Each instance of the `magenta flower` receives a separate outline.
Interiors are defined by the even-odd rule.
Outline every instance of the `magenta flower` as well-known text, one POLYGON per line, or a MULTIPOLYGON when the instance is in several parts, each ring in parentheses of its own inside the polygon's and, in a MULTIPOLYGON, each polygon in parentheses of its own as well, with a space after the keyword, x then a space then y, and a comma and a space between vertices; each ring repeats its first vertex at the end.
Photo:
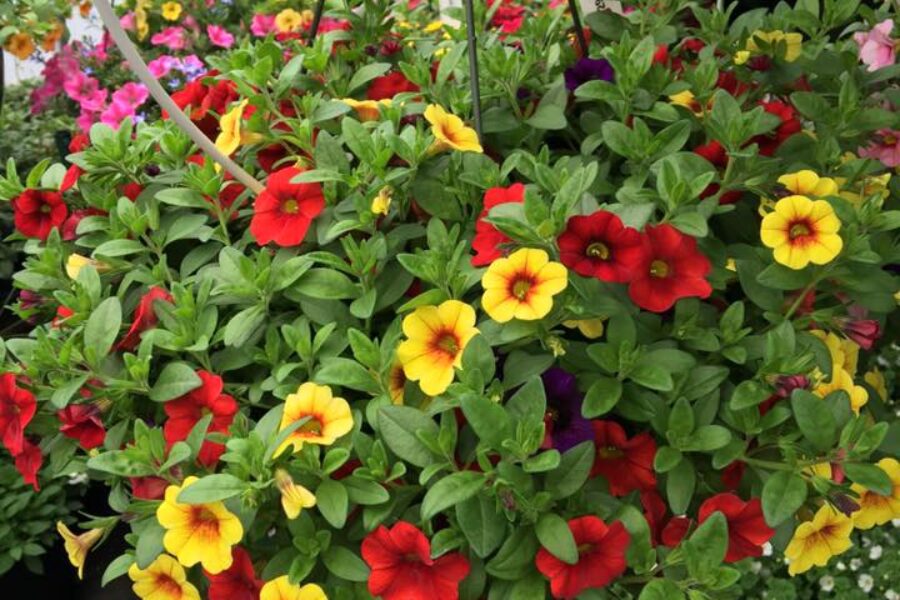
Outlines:
POLYGON ((108 94, 108 90, 104 89, 98 89, 91 94, 90 96, 84 97, 80 100, 80 107, 84 110, 95 112, 101 111, 105 107, 108 94))
POLYGON ((895 41, 891 37, 894 22, 890 19, 886 19, 867 32, 856 32, 853 37, 859 48, 860 60, 867 65, 869 71, 875 71, 894 64, 896 59, 896 50, 895 41))
POLYGON ((277 32, 277 28, 275 24, 275 15, 255 14, 252 20, 250 29, 254 36, 261 37, 265 37, 270 34, 273 34, 277 32))
POLYGON ((180 66, 179 58, 169 55, 163 55, 147 63, 148 69, 153 76, 158 79, 165 77, 170 72, 180 66))
POLYGON ((154 34, 151 38, 152 45, 161 45, 166 46, 172 51, 182 50, 187 47, 187 39, 184 28, 175 26, 177 27, 169 27, 158 33, 154 34))
POLYGON ((144 103, 147 99, 149 95, 149 91, 145 85, 137 83, 130 82, 125 84, 113 94, 112 103, 121 103, 129 106, 133 109, 135 109, 144 103))
POLYGON ((900 130, 896 130, 884 129, 877 132, 867 147, 859 149, 858 153, 860 157, 878 160, 888 168, 892 168, 900 166, 900 130))
POLYGON ((134 31, 135 27, 135 16, 133 12, 129 12, 120 17, 120 26, 126 31, 134 31))
POLYGON ((135 108, 125 102, 113 102, 104 110, 100 116, 100 121, 105 124, 114 128, 118 128, 125 119, 134 117, 135 113, 135 108))
POLYGON ((216 46, 224 48, 231 48, 235 41, 235 37, 224 28, 217 25, 207 25, 206 31, 211 43, 216 46))
POLYGON ((73 100, 80 103, 83 99, 93 97, 99 89, 99 81, 92 77, 86 75, 80 71, 76 71, 69 76, 64 83, 63 87, 67 95, 73 100))

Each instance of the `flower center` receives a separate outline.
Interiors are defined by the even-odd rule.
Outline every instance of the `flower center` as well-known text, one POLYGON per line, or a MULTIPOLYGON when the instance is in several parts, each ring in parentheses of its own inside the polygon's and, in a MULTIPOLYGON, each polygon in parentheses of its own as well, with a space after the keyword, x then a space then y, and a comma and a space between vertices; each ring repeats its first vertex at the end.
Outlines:
POLYGON ((435 345, 441 350, 451 356, 456 356, 460 350, 458 338, 451 333, 445 333, 440 336, 435 345))
POLYGON ((49 204, 42 204, 40 210, 43 213, 47 214, 51 212, 52 208, 49 204))
POLYGON ((891 134, 885 134, 883 137, 883 141, 884 145, 892 146, 897 144, 898 138, 891 134))
POLYGON ((591 552, 594 548, 594 544, 589 543, 585 543, 577 546, 577 548, 579 555, 585 554, 591 552))
POLYGON ((532 286, 532 282, 527 279, 517 279, 513 284, 511 290, 512 295, 520 300, 524 300, 527 296, 532 286))
POLYGON ((598 452, 601 458, 607 459, 616 458, 620 458, 624 456, 624 453, 619 448, 611 446, 598 448, 598 452))
POLYGON ((166 574, 161 573, 156 576, 155 581, 156 588, 155 592, 162 592, 161 596, 166 597, 171 597, 176 598, 181 596, 182 588, 173 578, 166 574))
POLYGON ((802 223, 796 223, 791 226, 789 232, 789 237, 793 240, 802 237, 810 236, 811 232, 809 227, 806 223, 800 222, 802 223))
POLYGON ((310 420, 305 423, 296 430, 301 433, 317 435, 321 434, 323 427, 321 420, 315 416, 311 416, 310 420))
POLYGON ((594 242, 587 247, 586 252, 587 256, 594 258, 599 258, 602 260, 607 260, 610 255, 610 251, 608 247, 601 242, 594 242))
POLYGON ((299 208, 298 202, 294 199, 288 199, 282 203, 282 212, 288 214, 295 214, 298 212, 299 208))
POLYGON ((670 269, 669 265, 665 262, 661 260, 653 260, 650 266, 650 275, 657 278, 664 278, 668 276, 670 269))

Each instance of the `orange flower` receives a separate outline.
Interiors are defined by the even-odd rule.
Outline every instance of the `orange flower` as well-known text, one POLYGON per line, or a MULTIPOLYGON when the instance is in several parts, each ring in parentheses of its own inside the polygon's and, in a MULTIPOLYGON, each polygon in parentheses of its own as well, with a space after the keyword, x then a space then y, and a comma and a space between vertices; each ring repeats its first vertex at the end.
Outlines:
POLYGON ((439 152, 447 149, 451 149, 463 152, 471 152, 482 153, 483 149, 479 142, 476 132, 471 128, 467 127, 459 117, 445 111, 442 107, 432 104, 427 107, 424 113, 424 117, 431 125, 431 131, 435 138, 432 148, 432 152, 439 152))
POLYGON ((5 49, 18 59, 23 61, 36 51, 36 47, 34 41, 28 33, 20 32, 9 37, 6 42, 5 49))
POLYGON ((382 106, 390 106, 391 102, 389 99, 383 99, 379 101, 371 100, 365 100, 361 101, 350 98, 344 98, 340 100, 354 110, 361 122, 375 121, 379 119, 381 115, 380 110, 382 106))
POLYGON ((553 297, 567 287, 567 270, 562 264, 550 261, 547 253, 541 249, 521 248, 508 257, 495 260, 489 267, 482 279, 482 285, 485 291, 482 298, 482 306, 491 318, 500 323, 508 322, 514 318, 522 320, 538 320, 547 315, 553 307, 553 297))
POLYGON ((64 27, 62 23, 58 23, 49 33, 45 35, 41 42, 42 49, 47 52, 51 52, 55 47, 57 43, 61 38, 64 31, 64 27))

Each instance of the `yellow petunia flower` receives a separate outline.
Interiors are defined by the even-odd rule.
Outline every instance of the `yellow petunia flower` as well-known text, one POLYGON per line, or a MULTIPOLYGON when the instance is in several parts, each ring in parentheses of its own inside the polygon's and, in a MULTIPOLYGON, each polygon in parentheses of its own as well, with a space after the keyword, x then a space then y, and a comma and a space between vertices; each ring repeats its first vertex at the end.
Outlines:
POLYGON ((606 318, 600 317, 596 318, 575 320, 568 320, 563 322, 563 326, 570 328, 577 328, 582 335, 589 339, 598 339, 603 335, 605 327, 606 318))
POLYGON ((163 544, 167 552, 175 556, 182 565, 190 567, 200 563, 206 571, 216 574, 228 569, 232 563, 232 547, 239 542, 243 536, 243 528, 238 518, 227 509, 222 502, 213 502, 198 504, 178 503, 177 498, 180 492, 196 482, 199 478, 191 476, 185 479, 181 486, 171 485, 166 488, 164 500, 156 512, 157 520, 167 530, 163 539, 163 544))
POLYGON ((833 474, 832 465, 828 462, 821 462, 809 466, 803 469, 804 473, 830 480, 832 479, 833 474))
POLYGON ((146 569, 138 568, 137 563, 133 563, 128 570, 129 577, 134 582, 132 588, 136 596, 144 600, 201 600, 199 592, 187 579, 184 569, 175 559, 168 555, 162 554, 146 569))
POLYGON ((786 62, 794 62, 802 54, 802 34, 798 33, 786 33, 781 30, 765 31, 757 30, 751 35, 746 44, 746 49, 752 54, 758 54, 762 52, 756 40, 762 41, 770 47, 774 48, 783 42, 784 46, 784 55, 783 57, 786 62))
POLYGON ((475 327, 476 317, 474 309, 470 306, 457 300, 448 300, 437 306, 421 306, 405 317, 402 323, 402 330, 407 339, 401 342, 397 349, 397 357, 408 380, 418 381, 423 393, 433 396, 441 394, 448 388, 454 377, 454 368, 461 366, 462 354, 467 344, 480 331, 475 327))
POLYGON ((834 179, 825 177, 821 177, 811 170, 803 170, 796 172, 783 175, 776 180, 794 194, 809 197, 820 197, 837 195, 839 191, 838 186, 834 179))
POLYGON ((840 368, 845 369, 850 375, 855 375, 857 370, 859 352, 860 348, 858 344, 852 340, 847 338, 843 338, 831 332, 826 333, 824 330, 814 329, 809 332, 816 337, 823 341, 830 353, 834 370, 840 368))
POLYGON ((843 246, 842 240, 838 233, 841 223, 830 204, 823 200, 811 200, 805 196, 793 195, 780 199, 775 205, 774 210, 763 218, 760 235, 764 245, 773 249, 776 262, 796 270, 805 268, 810 262, 821 265, 831 262, 840 252, 843 246))
POLYGON ((670 105, 681 106, 692 111, 695 116, 700 117, 704 116, 705 112, 710 109, 712 105, 712 101, 710 100, 705 108, 701 104, 696 98, 693 92, 686 90, 669 96, 670 105))
POLYGON ((548 255, 543 249, 521 248, 507 257, 495 260, 482 277, 482 285, 485 291, 482 297, 482 307, 493 320, 504 323, 513 319, 526 320, 538 320, 547 315, 553 307, 553 296, 563 291, 567 285, 567 270, 562 264, 550 261, 548 255))
POLYGON ((275 22, 275 26, 280 33, 288 33, 297 31, 301 29, 311 22, 313 16, 311 11, 305 10, 301 12, 288 8, 283 10, 276 15, 275 22))
POLYGON ((889 185, 891 178, 891 173, 887 172, 880 175, 870 175, 863 178, 852 187, 846 188, 847 183, 845 178, 836 178, 836 182, 840 185, 841 189, 839 196, 856 205, 860 204, 871 196, 875 196, 882 201, 886 200, 890 194, 889 185))
POLYGON ((736 52, 733 58, 733 62, 737 65, 742 65, 746 63, 750 59, 751 55, 750 51, 745 50, 741 50, 736 52))
POLYGON ((435 138, 431 151, 436 153, 447 149, 451 149, 466 152, 482 153, 483 149, 478 140, 477 134, 474 129, 467 127, 460 118, 447 112, 440 106, 433 104, 427 107, 424 113, 425 119, 431 124, 431 131, 435 138))
POLYGON ((444 27, 444 23, 438 19, 427 24, 423 29, 424 33, 433 33, 439 31, 444 27))
POLYGON ((404 405, 404 400, 405 386, 407 379, 402 364, 398 361, 393 364, 388 374, 388 390, 393 405, 404 405))
POLYGON ((63 522, 59 521, 57 524, 57 530, 64 541, 64 546, 71 564, 78 569, 78 575, 79 579, 83 579, 83 570, 87 555, 92 546, 98 542, 104 533, 104 529, 100 528, 91 529, 78 535, 74 534, 63 522))
POLYGON ((285 575, 277 578, 266 583, 260 591, 260 600, 328 600, 324 591, 320 586, 310 583, 302 586, 289 583, 289 577, 285 575))
POLYGON ((215 145, 224 155, 228 156, 235 152, 240 146, 242 142, 242 136, 241 136, 243 112, 248 103, 248 99, 245 99, 220 118, 220 132, 215 141, 215 145))
POLYGON ((288 472, 282 469, 278 469, 275 473, 276 486, 281 494, 281 503, 287 518, 291 520, 296 519, 304 508, 309 508, 316 505, 316 498, 314 494, 303 486, 295 483, 288 472))
POLYGON ((7 39, 4 46, 5 50, 20 60, 25 60, 35 52, 36 48, 33 38, 27 33, 21 32, 12 35, 7 39))
POLYGON ((392 188, 389 186, 384 186, 378 193, 372 201, 370 209, 373 214, 383 215, 387 215, 392 201, 392 188))
POLYGON ((788 572, 792 576, 805 572, 814 566, 825 566, 831 557, 841 554, 852 546, 850 535, 853 529, 852 520, 828 505, 824 505, 817 512, 812 520, 800 524, 796 529, 793 536, 784 553, 789 560, 788 572))
POLYGON ((856 385, 851 374, 845 369, 834 366, 831 381, 820 383, 814 387, 813 392, 816 395, 823 398, 834 391, 843 390, 848 394, 851 407, 854 413, 859 414, 860 409, 868 402, 868 391, 862 386, 856 385))
POLYGON ((162 4, 161 9, 161 13, 163 18, 168 21, 177 21, 182 13, 182 6, 179 2, 170 1, 162 4))
POLYGON ((99 273, 109 269, 109 266, 102 262, 77 254, 73 253, 67 259, 65 270, 68 277, 73 280, 77 279, 80 272, 83 268, 89 265, 93 266, 99 273))
POLYGON ((889 397, 886 382, 883 374, 878 368, 874 368, 865 373, 863 377, 865 382, 873 388, 882 400, 888 400, 889 397))
POLYGON ((141 41, 145 39, 149 34, 149 28, 147 11, 144 6, 147 3, 138 2, 134 12, 135 20, 135 28, 138 40, 141 41))
POLYGON ((275 456, 280 456, 288 447, 293 447, 293 452, 298 452, 305 443, 324 445, 330 445, 353 429, 353 418, 348 402, 342 398, 333 396, 330 386, 308 382, 301 385, 295 393, 287 396, 280 424, 279 431, 283 430, 302 418, 309 417, 311 418, 291 434, 276 451, 275 456))
POLYGON ((392 100, 388 99, 383 99, 379 101, 371 100, 365 100, 361 101, 350 98, 343 98, 340 101, 354 109, 361 122, 375 121, 379 119, 381 115, 380 108, 383 106, 390 106, 392 100))
POLYGON ((859 529, 869 529, 875 526, 884 524, 892 520, 900 517, 900 463, 894 458, 883 458, 876 465, 887 473, 892 483, 892 491, 890 495, 881 495, 869 490, 858 484, 852 484, 851 489, 859 495, 859 501, 860 509, 851 515, 855 527, 859 529))

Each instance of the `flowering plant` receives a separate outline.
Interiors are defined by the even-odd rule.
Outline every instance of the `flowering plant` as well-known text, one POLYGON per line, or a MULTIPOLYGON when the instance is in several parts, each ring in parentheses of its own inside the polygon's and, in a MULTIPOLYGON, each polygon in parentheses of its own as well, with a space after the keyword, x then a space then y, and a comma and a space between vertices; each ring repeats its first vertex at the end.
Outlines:
POLYGON ((128 574, 139 598, 305 598, 701 598, 723 594, 741 578, 733 563, 761 555, 766 542, 788 558, 791 575, 822 566, 851 547, 851 531, 883 525, 900 514, 897 430, 886 404, 892 385, 871 365, 880 340, 896 329, 897 185, 881 155, 863 156, 898 126, 889 66, 871 71, 852 36, 856 2, 830 1, 737 16, 679 1, 654 3, 654 10, 592 13, 589 56, 580 57, 561 6, 494 2, 478 10, 484 136, 464 120, 471 105, 464 31, 428 19, 427 6, 396 13, 377 1, 329 11, 338 26, 310 43, 281 31, 209 59, 214 70, 174 96, 202 132, 264 183, 258 193, 211 164, 171 122, 93 126, 70 157, 73 167, 39 165, 22 181, 12 166, 0 186, 0 197, 11 200, 29 258, 15 281, 32 295, 17 310, 42 322, 31 336, 4 340, 0 422, 3 445, 32 484, 80 470, 109 485, 112 516, 82 522, 86 532, 70 540, 76 566, 113 523, 125 521, 133 549, 109 565, 105 580, 128 574))

